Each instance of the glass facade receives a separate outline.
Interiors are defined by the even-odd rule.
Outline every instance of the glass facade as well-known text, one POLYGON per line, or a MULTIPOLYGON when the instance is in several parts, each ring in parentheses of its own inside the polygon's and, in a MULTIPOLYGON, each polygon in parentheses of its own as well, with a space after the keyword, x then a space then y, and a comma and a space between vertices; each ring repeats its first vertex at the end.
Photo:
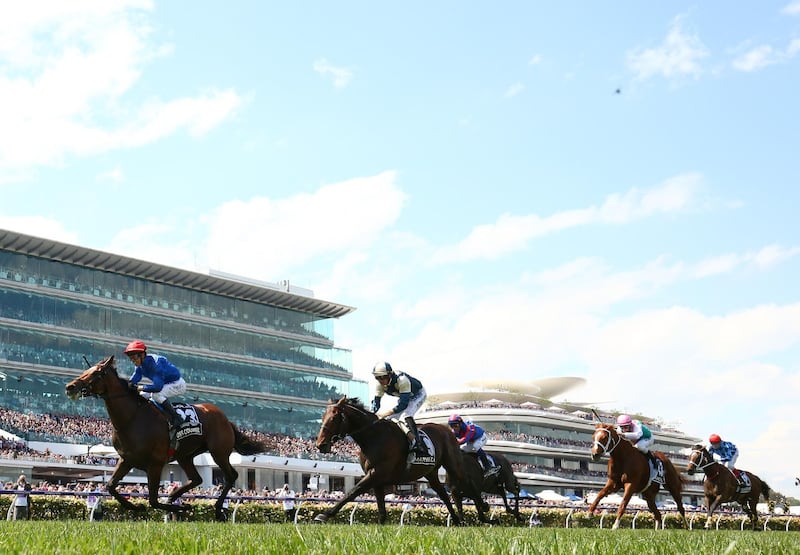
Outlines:
POLYGON ((131 339, 144 339, 152 353, 163 354, 180 368, 189 388, 181 401, 215 402, 234 422, 244 427, 303 436, 316 435, 326 400, 344 395, 368 399, 368 384, 352 378, 350 351, 333 345, 333 319, 308 311, 291 309, 169 284, 0 249, 0 404, 11 409, 39 412, 106 416, 103 402, 91 400, 71 403, 64 394, 64 385, 85 367, 83 356, 93 363, 111 354, 116 355, 120 376, 130 375, 134 368, 121 351, 131 339))

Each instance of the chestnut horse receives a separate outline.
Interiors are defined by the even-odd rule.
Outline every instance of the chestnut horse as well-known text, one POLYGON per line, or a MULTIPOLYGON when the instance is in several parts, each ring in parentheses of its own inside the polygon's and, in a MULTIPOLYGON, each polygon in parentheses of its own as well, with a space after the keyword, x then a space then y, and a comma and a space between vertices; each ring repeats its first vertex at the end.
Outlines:
MULTIPOLYGON (((653 513, 656 529, 663 528, 663 521, 655 500, 661 485, 650 479, 650 467, 647 456, 618 434, 614 426, 610 424, 597 423, 592 438, 591 459, 596 462, 604 455, 609 455, 607 483, 597 495, 589 508, 589 513, 593 514, 602 498, 623 488, 623 498, 619 506, 612 529, 618 529, 622 517, 632 496, 638 492, 647 503, 649 510, 653 513)), ((661 452, 650 452, 661 461, 664 469, 665 487, 675 501, 683 520, 683 527, 687 527, 685 512, 682 502, 682 490, 686 481, 667 457, 661 452)))
POLYGON ((695 444, 692 449, 687 468, 687 473, 691 475, 699 470, 705 472, 704 488, 707 517, 705 528, 709 529, 711 525, 712 514, 720 504, 728 502, 735 502, 741 505, 750 518, 753 530, 758 530, 758 519, 757 506, 759 499, 762 494, 766 502, 769 498, 770 487, 756 475, 750 472, 740 471, 749 478, 751 487, 749 493, 741 493, 737 492, 738 480, 726 466, 714 460, 708 450, 701 444, 695 444))
POLYGON ((224 484, 215 503, 216 520, 224 521, 228 517, 222 505, 238 474, 229 461, 229 456, 234 449, 242 455, 252 455, 266 451, 266 446, 244 436, 215 405, 206 403, 193 405, 201 427, 202 435, 189 435, 182 439, 174 456, 189 480, 171 493, 166 504, 158 500, 159 481, 164 467, 170 459, 169 438, 167 420, 161 411, 129 385, 128 381, 118 376, 113 355, 86 370, 66 385, 66 395, 73 400, 85 397, 99 397, 103 399, 113 427, 113 444, 119 455, 119 461, 107 486, 107 490, 124 508, 142 510, 146 506, 133 504, 117 491, 118 484, 134 467, 147 472, 149 505, 170 512, 186 511, 191 506, 172 504, 185 492, 201 484, 202 479, 193 462, 193 457, 207 451, 224 474, 224 484))
MULTIPOLYGON (((495 464, 500 467, 500 471, 490 477, 484 477, 484 471, 478 460, 476 453, 467 453, 463 451, 465 478, 469 483, 465 489, 464 483, 453 480, 448 476, 452 494, 458 514, 463 519, 463 498, 471 496, 464 492, 470 490, 500 495, 503 501, 506 512, 513 515, 518 521, 524 520, 519 511, 519 499, 521 487, 519 482, 508 459, 503 454, 486 452, 494 458, 495 464), (510 507, 507 493, 512 493, 514 497, 514 509, 510 507)), ((489 506, 480 498, 474 500, 480 522, 491 522, 484 516, 489 506)))
POLYGON ((370 489, 375 492, 380 524, 386 523, 387 515, 384 498, 387 486, 416 482, 421 478, 426 478, 432 488, 447 507, 454 523, 459 524, 461 520, 453 507, 446 491, 438 476, 438 469, 442 466, 459 481, 464 479, 462 454, 454 434, 444 425, 430 423, 419 425, 418 429, 428 435, 435 450, 435 464, 408 464, 409 447, 405 433, 392 421, 379 418, 367 409, 358 399, 344 397, 337 401, 331 400, 324 413, 316 444, 320 452, 329 454, 333 443, 349 435, 360 448, 359 459, 365 475, 349 492, 331 508, 316 515, 315 521, 323 523, 336 514, 342 507, 370 489))

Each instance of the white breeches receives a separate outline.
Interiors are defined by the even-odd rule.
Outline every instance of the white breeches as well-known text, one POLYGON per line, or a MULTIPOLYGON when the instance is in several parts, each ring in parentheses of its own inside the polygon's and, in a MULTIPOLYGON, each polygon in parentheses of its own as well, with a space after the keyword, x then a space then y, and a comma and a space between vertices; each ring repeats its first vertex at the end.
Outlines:
POLYGON ((420 408, 425 401, 427 397, 426 391, 423 387, 416 396, 411 398, 407 407, 402 411, 391 416, 391 418, 403 421, 407 417, 413 417, 414 415, 420 408))
POLYGON ((461 450, 465 452, 476 452, 480 449, 487 443, 488 439, 485 433, 479 438, 471 442, 467 442, 460 445, 461 450))
POLYGON ((167 398, 185 393, 187 386, 183 378, 179 378, 178 380, 164 385, 161 391, 157 392, 141 392, 141 395, 149 399, 152 399, 161 405, 167 398))
POLYGON ((649 453, 650 449, 655 442, 655 438, 651 436, 652 437, 645 439, 644 437, 634 444, 637 449, 646 454, 649 453))
POLYGON ((728 469, 732 470, 735 468, 735 464, 738 458, 738 452, 737 452, 733 454, 732 453, 731 459, 727 461, 720 461, 722 465, 726 466, 728 469))

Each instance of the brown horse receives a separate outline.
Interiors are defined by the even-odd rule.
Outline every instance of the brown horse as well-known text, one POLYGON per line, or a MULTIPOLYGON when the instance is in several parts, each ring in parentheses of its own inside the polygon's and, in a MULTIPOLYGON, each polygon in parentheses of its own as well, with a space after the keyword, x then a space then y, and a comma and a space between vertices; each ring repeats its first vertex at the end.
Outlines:
MULTIPOLYGON (((506 512, 513 515, 518 521, 524 520, 519 511, 519 498, 521 487, 509 460, 503 454, 486 452, 494 459, 496 465, 500 466, 500 471, 490 477, 484 477, 484 471, 478 460, 476 453, 468 453, 463 452, 466 483, 451 479, 448 474, 448 481, 458 514, 463 521, 463 498, 471 496, 466 491, 474 491, 500 495, 503 501, 506 512), (512 511, 506 494, 511 492, 514 496, 514 507, 512 511)), ((492 522, 484 515, 489 507, 480 496, 478 499, 472 498, 475 504, 480 522, 492 522)))
POLYGON ((770 487, 755 474, 745 471, 741 471, 749 480, 751 486, 749 492, 741 494, 738 490, 738 480, 726 466, 714 460, 708 450, 701 444, 695 444, 692 449, 687 468, 687 473, 691 475, 700 470, 705 473, 704 488, 707 517, 705 528, 709 529, 711 525, 712 514, 720 504, 728 502, 735 502, 741 505, 750 518, 753 530, 758 530, 758 519, 757 506, 759 498, 762 494, 766 502, 769 498, 770 487))
MULTIPOLYGON (((620 437, 613 425, 597 423, 592 438, 591 459, 596 462, 603 455, 609 455, 607 483, 597 495, 589 508, 589 513, 593 514, 602 498, 623 488, 623 498, 617 511, 616 518, 612 528, 617 530, 622 517, 632 496, 638 492, 647 503, 649 510, 653 513, 656 529, 663 528, 663 521, 655 500, 661 484, 650 479, 650 466, 646 456, 624 438, 620 437)), ((683 527, 687 527, 685 512, 682 502, 682 490, 686 481, 666 456, 659 452, 651 452, 661 462, 664 469, 665 487, 675 501, 683 520, 683 527)))
POLYGON ((334 442, 347 436, 351 437, 360 448, 359 459, 365 475, 349 492, 330 509, 316 515, 315 521, 325 523, 345 505, 360 495, 372 489, 376 498, 380 523, 385 523, 387 516, 384 498, 387 486, 414 482, 425 477, 431 487, 445 504, 455 524, 462 522, 453 507, 446 491, 438 476, 438 469, 442 466, 458 480, 463 480, 464 471, 461 451, 454 435, 446 426, 431 423, 419 425, 419 431, 426 434, 432 443, 435 453, 435 464, 408 464, 409 447, 406 435, 396 423, 386 419, 380 419, 356 399, 344 397, 337 401, 331 400, 324 413, 316 444, 320 452, 329 453, 334 442))
POLYGON ((233 449, 244 455, 251 455, 265 451, 266 446, 243 435, 216 406, 208 403, 193 405, 203 435, 188 435, 181 440, 174 457, 188 477, 188 481, 171 493, 167 504, 158 501, 158 488, 163 468, 170 459, 167 420, 163 413, 131 387, 127 381, 118 376, 113 355, 86 370, 66 385, 66 395, 73 400, 84 397, 99 397, 103 399, 113 427, 113 444, 120 457, 107 487, 108 492, 126 509, 144 510, 144 506, 134 504, 117 492, 118 483, 135 467, 147 472, 149 505, 170 512, 186 511, 190 506, 171 504, 185 492, 201 484, 202 479, 193 462, 195 455, 208 451, 223 473, 224 483, 215 504, 215 515, 218 521, 227 520, 223 503, 238 474, 228 460, 233 449))

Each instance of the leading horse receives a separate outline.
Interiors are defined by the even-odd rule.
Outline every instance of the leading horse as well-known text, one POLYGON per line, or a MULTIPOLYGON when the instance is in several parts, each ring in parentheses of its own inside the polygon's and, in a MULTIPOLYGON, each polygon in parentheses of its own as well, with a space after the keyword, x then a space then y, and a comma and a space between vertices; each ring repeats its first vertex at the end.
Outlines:
POLYGON ((417 464, 408 462, 409 448, 406 436, 397 424, 387 419, 380 419, 366 408, 358 399, 343 397, 337 401, 331 400, 326 408, 316 442, 317 447, 321 453, 330 453, 332 444, 349 435, 360 448, 359 457, 361 466, 365 474, 346 495, 331 508, 316 515, 315 521, 325 523, 345 505, 371 489, 375 495, 381 524, 386 523, 387 515, 384 497, 388 486, 415 482, 421 478, 426 478, 432 488, 447 507, 454 523, 461 522, 438 475, 438 469, 442 466, 458 480, 464 480, 462 453, 454 435, 446 426, 431 423, 419 425, 418 430, 428 436, 435 452, 434 464, 417 464))
POLYGON ((766 483, 753 473, 745 471, 740 471, 749 478, 750 486, 749 492, 739 491, 738 480, 728 468, 715 460, 703 444, 696 444, 692 448, 687 467, 687 473, 691 475, 699 470, 705 472, 704 488, 707 517, 705 528, 709 529, 711 525, 712 514, 720 504, 728 502, 735 502, 741 505, 750 518, 753 530, 758 530, 758 519, 757 506, 760 496, 764 496, 765 502, 769 500, 770 488, 766 483))
MULTIPOLYGON (((474 491, 501 495, 506 512, 514 516, 518 522, 524 520, 519 511, 519 504, 521 487, 510 462, 505 456, 499 453, 487 452, 499 467, 499 471, 493 475, 485 477, 483 468, 478 461, 477 454, 462 451, 464 460, 465 479, 468 484, 454 480, 448 474, 448 481, 451 487, 452 496, 459 516, 463 519, 463 498, 471 496, 465 492, 474 491), (513 511, 509 504, 507 493, 513 494, 514 500, 514 506, 513 511)), ((484 516, 489 507, 480 497, 477 499, 473 498, 480 522, 487 523, 492 521, 484 516)))
POLYGON ((103 399, 113 427, 113 444, 119 455, 119 461, 107 486, 107 490, 124 508, 142 510, 145 506, 133 504, 117 491, 118 483, 135 467, 147 473, 149 505, 170 512, 186 511, 190 506, 172 504, 185 492, 201 484, 202 479, 193 462, 195 455, 208 452, 224 474, 224 482, 215 504, 215 518, 220 521, 227 520, 223 504, 238 475, 228 459, 234 449, 242 455, 252 455, 266 451, 266 446, 243 435, 215 405, 207 403, 192 405, 201 426, 202 435, 189 435, 181 439, 174 457, 188 477, 188 481, 171 493, 166 504, 159 501, 158 490, 163 468, 170 459, 169 438, 166 416, 150 402, 129 386, 128 382, 118 376, 113 355, 91 367, 66 385, 66 395, 73 400, 85 397, 99 397, 103 399))
MULTIPOLYGON (((653 514, 656 529, 663 528, 661 513, 656 505, 655 498, 661 486, 658 482, 651 480, 650 466, 646 456, 624 438, 620 437, 613 425, 601 423, 597 423, 592 438, 591 459, 596 462, 603 455, 609 455, 607 484, 597 494, 589 509, 589 513, 593 514, 602 498, 622 488, 624 491, 612 529, 618 529, 622 517, 632 496, 636 493, 640 494, 653 514)), ((683 527, 687 527, 685 512, 682 502, 682 490, 686 481, 667 457, 661 452, 651 452, 654 456, 662 462, 664 473, 664 486, 675 501, 683 522, 683 527)))

